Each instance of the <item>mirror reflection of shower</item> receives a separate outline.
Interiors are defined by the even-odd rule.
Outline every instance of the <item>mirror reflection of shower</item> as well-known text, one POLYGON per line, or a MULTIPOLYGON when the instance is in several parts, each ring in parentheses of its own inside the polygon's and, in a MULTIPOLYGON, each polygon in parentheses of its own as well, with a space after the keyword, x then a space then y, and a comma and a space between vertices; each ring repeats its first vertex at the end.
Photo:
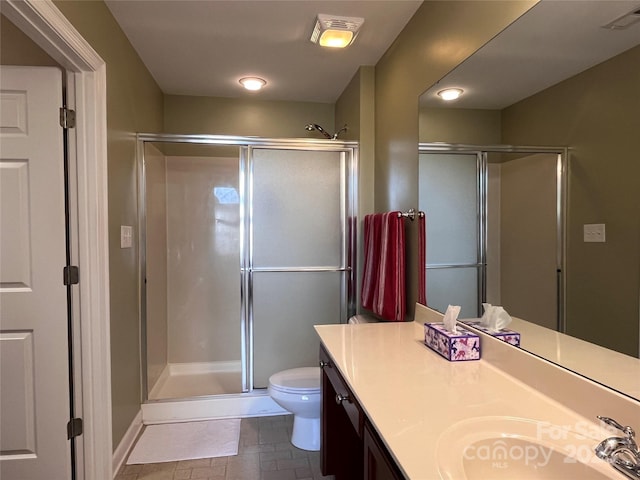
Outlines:
POLYGON ((347 131, 347 123, 339 130, 332 135, 327 132, 324 128, 317 124, 307 124, 304 129, 308 131, 313 131, 315 130, 319 132, 326 138, 332 140, 337 140, 340 134, 347 131))

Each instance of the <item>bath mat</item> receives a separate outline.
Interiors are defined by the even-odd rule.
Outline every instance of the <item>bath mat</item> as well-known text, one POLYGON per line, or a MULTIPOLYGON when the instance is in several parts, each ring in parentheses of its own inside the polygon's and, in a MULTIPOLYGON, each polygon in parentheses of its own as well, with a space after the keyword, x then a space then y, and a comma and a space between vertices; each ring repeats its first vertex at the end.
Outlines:
POLYGON ((144 464, 237 455, 240 432, 240 419, 223 419, 218 420, 152 425, 147 426, 137 442, 127 460, 126 464, 144 464))

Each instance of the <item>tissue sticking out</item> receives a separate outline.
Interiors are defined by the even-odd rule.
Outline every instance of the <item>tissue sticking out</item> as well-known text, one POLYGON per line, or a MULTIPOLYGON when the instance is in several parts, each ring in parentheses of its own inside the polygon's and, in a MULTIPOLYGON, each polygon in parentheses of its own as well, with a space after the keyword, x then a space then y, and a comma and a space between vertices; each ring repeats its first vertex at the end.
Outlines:
POLYGON ((480 324, 492 333, 496 333, 506 328, 512 321, 511 316, 506 312, 502 306, 493 306, 488 303, 483 303, 484 313, 480 320, 480 324))
POLYGON ((448 332, 457 333, 456 326, 457 319, 460 312, 461 308, 460 306, 456 306, 448 305, 448 306, 443 319, 443 323, 448 332))
POLYGON ((493 306, 487 303, 483 303, 484 313, 482 317, 478 320, 463 320, 464 323, 505 342, 516 347, 520 347, 520 333, 506 328, 512 321, 511 316, 501 307, 493 306))

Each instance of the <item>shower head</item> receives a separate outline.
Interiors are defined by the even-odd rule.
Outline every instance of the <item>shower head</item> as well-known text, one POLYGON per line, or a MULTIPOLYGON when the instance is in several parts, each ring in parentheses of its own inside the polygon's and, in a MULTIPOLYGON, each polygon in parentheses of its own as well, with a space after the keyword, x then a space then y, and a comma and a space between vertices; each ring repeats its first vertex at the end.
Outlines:
POLYGON ((342 132, 346 132, 348 130, 347 125, 346 123, 342 128, 333 135, 332 139, 337 139, 338 137, 342 132))
POLYGON ((316 124, 309 124, 305 126, 306 131, 311 131, 316 130, 319 132, 328 139, 332 139, 332 136, 325 131, 320 125, 316 124))

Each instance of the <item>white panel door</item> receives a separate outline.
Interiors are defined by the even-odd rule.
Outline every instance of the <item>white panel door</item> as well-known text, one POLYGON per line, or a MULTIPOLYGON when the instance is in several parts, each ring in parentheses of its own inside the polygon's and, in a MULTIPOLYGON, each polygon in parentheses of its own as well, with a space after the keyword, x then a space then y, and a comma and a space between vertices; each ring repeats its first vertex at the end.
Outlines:
POLYGON ((66 425, 69 419, 69 398, 66 290, 61 276, 65 265, 65 227, 62 129, 59 124, 59 109, 62 103, 62 76, 60 70, 50 67, 13 67, 1 66, 0 72, 0 328, 0 479, 7 480, 71 479, 70 443, 67 439, 66 425))

